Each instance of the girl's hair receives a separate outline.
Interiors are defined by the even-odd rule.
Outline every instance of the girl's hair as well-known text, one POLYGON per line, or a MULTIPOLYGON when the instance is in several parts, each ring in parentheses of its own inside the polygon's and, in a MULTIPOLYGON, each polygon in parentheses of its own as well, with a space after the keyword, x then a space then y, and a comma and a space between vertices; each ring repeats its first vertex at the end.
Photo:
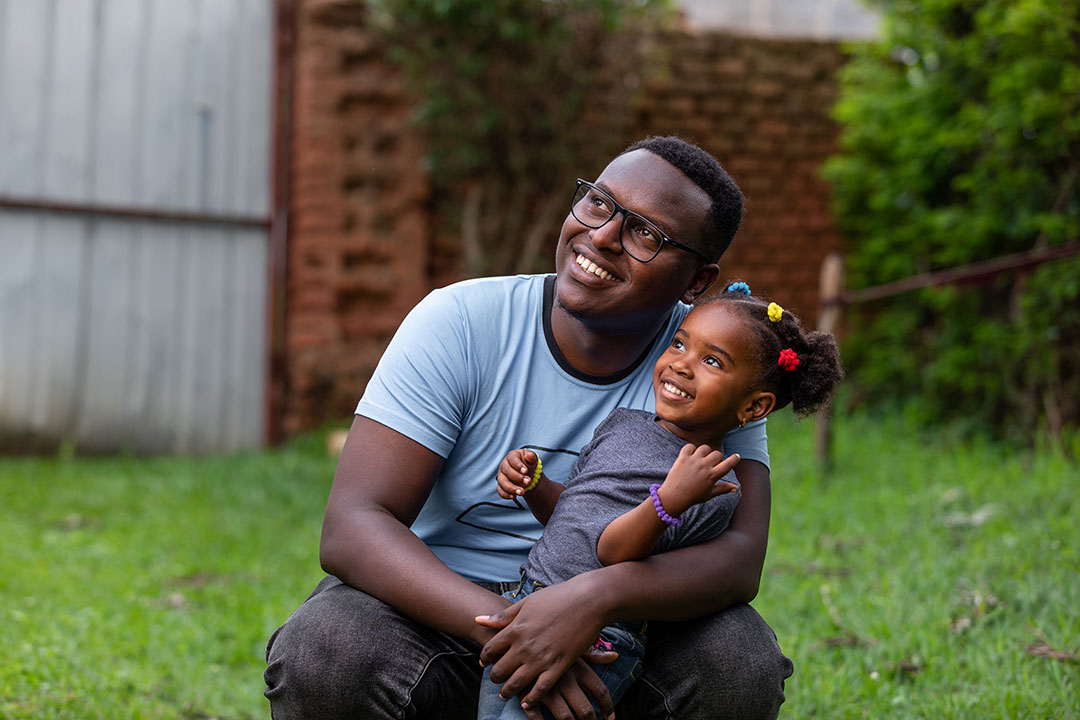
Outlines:
POLYGON ((698 301, 697 306, 718 303, 741 318, 752 331, 751 351, 755 353, 754 359, 761 369, 755 388, 774 392, 777 401, 774 409, 780 409, 791 403, 794 412, 801 416, 810 415, 828 404, 844 374, 840 364, 838 347, 832 334, 804 330, 796 316, 778 306, 773 310, 773 316, 779 314, 779 320, 773 321, 770 317, 770 300, 751 295, 745 283, 735 282, 727 285, 727 290, 698 301), (780 353, 785 350, 793 351, 797 357, 797 365, 793 365, 790 353, 784 353, 783 362, 780 353))

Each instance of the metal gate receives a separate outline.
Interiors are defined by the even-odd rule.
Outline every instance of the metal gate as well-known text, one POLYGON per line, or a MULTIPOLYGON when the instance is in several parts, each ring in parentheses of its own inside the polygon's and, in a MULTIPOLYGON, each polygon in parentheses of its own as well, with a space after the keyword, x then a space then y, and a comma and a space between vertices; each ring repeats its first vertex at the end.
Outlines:
POLYGON ((0 448, 18 451, 44 450, 66 441, 91 452, 218 452, 258 446, 263 436, 267 375, 267 271, 271 181, 273 37, 273 0, 0 0, 0 448))

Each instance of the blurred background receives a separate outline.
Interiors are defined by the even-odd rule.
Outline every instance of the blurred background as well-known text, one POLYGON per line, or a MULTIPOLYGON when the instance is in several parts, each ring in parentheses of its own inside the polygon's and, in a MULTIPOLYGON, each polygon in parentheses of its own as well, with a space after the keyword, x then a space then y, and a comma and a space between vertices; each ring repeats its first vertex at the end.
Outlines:
POLYGON ((875 17, 849 0, 786 2, 369 3, 358 0, 48 0, 29 2, 0 1, 0 391, 0 448, 14 452, 50 452, 65 442, 82 452, 215 452, 251 448, 350 415, 379 356, 404 313, 430 289, 470 275, 550 270, 552 248, 576 177, 594 178, 614 153, 643 135, 679 133, 718 156, 750 197, 748 220, 723 269, 814 317, 820 260, 842 243, 818 169, 836 145, 837 125, 829 116, 844 55, 837 39, 872 35, 875 17))
POLYGON ((1080 718, 1080 535, 1080 4, 1071 0, 285 0, 0 0, 0 718, 266 718, 262 678, 266 639, 320 579, 319 527, 337 461, 335 433, 347 424, 382 351, 407 311, 432 288, 475 275, 551 271, 553 246, 577 177, 594 178, 615 153, 646 134, 678 134, 717 155, 749 197, 746 221, 722 262, 722 278, 740 278, 814 325, 838 332, 848 377, 830 415, 800 424, 784 413, 768 421, 773 490, 769 556, 756 602, 795 664, 782 717, 1080 718))
POLYGON ((0 449, 48 453, 65 444, 80 452, 226 452, 271 443, 350 415, 382 351, 406 311, 430 289, 470 276, 551 270, 553 245, 575 177, 594 178, 614 153, 645 134, 678 134, 715 153, 749 197, 746 223, 723 262, 722 276, 744 280, 815 323, 822 303, 850 310, 832 323, 844 334, 851 403, 898 406, 920 421, 954 420, 976 430, 1059 433, 1078 418, 1078 263, 1060 251, 1045 268, 1046 251, 1078 241, 1077 7, 1054 0, 879 2, 863 6, 852 0, 597 0, 507 2, 388 0, 3 0, 0 14, 0 449), (1026 252, 1037 253, 960 289, 926 274, 1026 252), (913 278, 916 291, 867 304, 846 290, 913 278), (831 253, 842 254, 849 273, 821 297, 822 262, 831 253))

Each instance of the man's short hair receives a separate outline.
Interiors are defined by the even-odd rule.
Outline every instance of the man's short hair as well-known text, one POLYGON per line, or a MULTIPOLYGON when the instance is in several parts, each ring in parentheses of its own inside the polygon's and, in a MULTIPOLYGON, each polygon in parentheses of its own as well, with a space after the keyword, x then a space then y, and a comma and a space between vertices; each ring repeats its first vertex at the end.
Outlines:
POLYGON ((643 149, 658 155, 682 172, 709 195, 712 203, 708 214, 700 241, 700 249, 713 260, 718 260, 730 245, 742 221, 744 209, 744 197, 738 186, 713 155, 699 147, 676 136, 650 136, 631 144, 622 154, 643 149))

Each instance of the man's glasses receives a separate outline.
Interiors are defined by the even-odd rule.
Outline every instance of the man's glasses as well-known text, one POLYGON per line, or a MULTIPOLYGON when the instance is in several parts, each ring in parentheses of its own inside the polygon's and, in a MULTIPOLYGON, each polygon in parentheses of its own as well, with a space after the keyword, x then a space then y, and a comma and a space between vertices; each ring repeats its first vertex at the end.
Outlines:
POLYGON ((602 227, 618 214, 622 214, 622 223, 619 236, 622 247, 626 253, 639 262, 646 263, 655 258, 666 244, 694 254, 711 263, 711 259, 701 251, 674 241, 647 219, 623 207, 607 193, 593 184, 578 178, 571 206, 572 215, 582 224, 593 229, 602 227))

